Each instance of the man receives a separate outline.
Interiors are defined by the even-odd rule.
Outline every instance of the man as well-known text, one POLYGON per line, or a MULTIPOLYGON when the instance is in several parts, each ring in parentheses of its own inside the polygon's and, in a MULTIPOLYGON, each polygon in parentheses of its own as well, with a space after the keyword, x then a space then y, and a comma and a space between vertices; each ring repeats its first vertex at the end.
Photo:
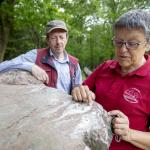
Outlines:
POLYGON ((48 86, 51 87, 57 88, 67 92, 69 94, 73 87, 77 85, 81 84, 82 80, 81 71, 78 61, 76 58, 68 54, 67 53, 65 49, 68 39, 68 30, 66 25, 64 21, 60 20, 54 20, 47 23, 46 34, 46 39, 48 46, 47 48, 38 49, 34 49, 30 51, 11 60, 0 63, 0 72, 4 72, 10 70, 17 69, 21 69, 26 70, 30 72, 39 80, 40 80, 48 86))

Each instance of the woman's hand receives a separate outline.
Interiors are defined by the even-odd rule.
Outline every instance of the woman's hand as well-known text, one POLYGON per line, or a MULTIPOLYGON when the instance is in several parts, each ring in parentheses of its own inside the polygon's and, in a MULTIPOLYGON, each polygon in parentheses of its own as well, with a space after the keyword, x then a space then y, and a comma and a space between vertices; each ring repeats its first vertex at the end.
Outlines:
POLYGON ((110 111, 109 114, 109 115, 113 116, 117 116, 112 120, 112 124, 114 131, 114 133, 120 136, 121 138, 122 139, 126 141, 129 141, 131 137, 130 138, 131 134, 130 133, 131 131, 129 127, 129 120, 127 116, 122 112, 118 110, 112 110, 114 111, 110 111))
POLYGON ((74 100, 76 101, 83 102, 89 102, 93 100, 95 100, 95 94, 88 88, 89 87, 85 85, 81 85, 79 86, 74 88, 72 91, 71 95, 72 95, 74 100))

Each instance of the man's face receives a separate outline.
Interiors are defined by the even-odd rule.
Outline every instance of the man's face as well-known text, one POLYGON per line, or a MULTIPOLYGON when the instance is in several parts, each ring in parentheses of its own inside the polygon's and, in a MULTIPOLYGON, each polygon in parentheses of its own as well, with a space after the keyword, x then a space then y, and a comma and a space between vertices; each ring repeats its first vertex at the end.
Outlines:
POLYGON ((54 53, 59 54, 63 53, 65 49, 67 42, 68 38, 67 37, 67 32, 61 29, 56 29, 52 31, 48 34, 47 41, 48 45, 54 53))
POLYGON ((119 63, 122 68, 122 69, 126 69, 128 70, 136 68, 141 65, 142 62, 141 62, 144 57, 145 51, 149 49, 148 48, 149 44, 147 42, 145 38, 145 34, 139 29, 140 30, 136 29, 129 30, 125 28, 121 28, 123 29, 117 29, 115 32, 115 43, 114 41, 116 57, 119 63), (120 43, 127 43, 121 45, 120 43))

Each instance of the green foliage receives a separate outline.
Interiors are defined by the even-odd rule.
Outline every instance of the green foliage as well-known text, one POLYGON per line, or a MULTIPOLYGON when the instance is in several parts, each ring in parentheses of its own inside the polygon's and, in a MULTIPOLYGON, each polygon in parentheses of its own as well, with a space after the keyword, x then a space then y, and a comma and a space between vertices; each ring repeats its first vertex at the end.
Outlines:
MULTIPOLYGON (((5 59, 9 59, 14 57, 29 50, 34 48, 45 47, 45 26, 48 21, 54 19, 62 19, 68 24, 69 32, 69 41, 66 48, 69 53, 77 57, 80 61, 81 67, 87 66, 93 69, 99 64, 105 60, 114 58, 114 49, 111 40, 113 36, 112 29, 112 25, 118 16, 129 10, 139 8, 150 8, 150 4, 149 0, 133 0, 135 1, 127 0, 74 0, 76 1, 70 0, 17 0, 14 6, 14 13, 13 28, 11 32, 11 35, 5 56, 5 59)), ((10 11, 8 7, 6 11, 10 11)))

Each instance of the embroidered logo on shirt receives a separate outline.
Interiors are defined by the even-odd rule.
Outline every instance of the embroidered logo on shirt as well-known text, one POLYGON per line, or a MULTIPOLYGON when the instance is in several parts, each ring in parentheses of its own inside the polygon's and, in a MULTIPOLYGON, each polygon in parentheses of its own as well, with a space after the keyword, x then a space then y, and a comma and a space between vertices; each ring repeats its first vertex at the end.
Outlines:
POLYGON ((127 89, 125 92, 124 90, 123 96, 125 100, 130 102, 131 103, 138 103, 141 98, 141 93, 138 89, 134 88, 131 88, 127 89))

